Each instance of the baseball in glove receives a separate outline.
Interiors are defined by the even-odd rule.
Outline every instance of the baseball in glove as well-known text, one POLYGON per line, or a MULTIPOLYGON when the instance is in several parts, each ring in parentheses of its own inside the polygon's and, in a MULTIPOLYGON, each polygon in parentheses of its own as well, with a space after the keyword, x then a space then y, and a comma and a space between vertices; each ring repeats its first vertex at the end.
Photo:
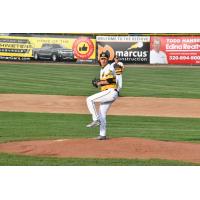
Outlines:
POLYGON ((96 78, 95 77, 92 81, 92 85, 97 88, 98 88, 98 85, 97 84, 100 80, 96 78))

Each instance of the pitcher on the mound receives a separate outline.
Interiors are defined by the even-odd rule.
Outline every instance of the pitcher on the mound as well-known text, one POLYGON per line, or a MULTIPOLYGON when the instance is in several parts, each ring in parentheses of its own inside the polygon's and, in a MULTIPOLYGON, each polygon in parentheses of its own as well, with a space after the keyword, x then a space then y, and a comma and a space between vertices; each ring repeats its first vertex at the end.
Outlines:
POLYGON ((101 92, 95 94, 87 98, 87 105, 89 110, 92 115, 92 117, 93 121, 85 127, 91 128, 89 127, 92 127, 100 126, 100 132, 98 137, 96 138, 99 140, 105 140, 107 139, 106 134, 106 115, 108 110, 113 102, 117 99, 118 95, 118 91, 116 88, 116 76, 114 67, 109 64, 108 65, 109 55, 103 52, 100 55, 99 63, 101 67, 100 74, 100 79, 96 80, 98 79, 92 80, 92 82, 93 86, 98 87, 100 87, 101 91, 101 92), (95 103, 100 102, 99 112, 97 111, 95 103))

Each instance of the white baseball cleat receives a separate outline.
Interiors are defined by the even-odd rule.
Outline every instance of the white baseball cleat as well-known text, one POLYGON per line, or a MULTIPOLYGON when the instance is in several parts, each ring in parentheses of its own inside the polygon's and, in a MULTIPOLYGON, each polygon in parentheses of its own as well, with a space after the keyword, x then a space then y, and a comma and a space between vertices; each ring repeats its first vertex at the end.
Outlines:
POLYGON ((98 120, 94 121, 89 124, 85 126, 88 128, 95 127, 100 125, 100 121, 98 120))
POLYGON ((99 136, 95 139, 98 140, 106 140, 109 139, 105 136, 99 136))

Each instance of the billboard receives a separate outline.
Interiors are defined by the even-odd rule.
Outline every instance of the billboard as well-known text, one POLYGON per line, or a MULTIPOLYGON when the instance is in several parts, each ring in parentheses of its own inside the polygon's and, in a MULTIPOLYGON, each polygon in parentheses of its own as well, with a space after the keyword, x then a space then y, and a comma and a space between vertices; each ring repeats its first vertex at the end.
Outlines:
POLYGON ((64 60, 96 60, 96 40, 88 37, 66 38, 39 37, 27 37, 5 36, 0 36, 0 59, 13 60, 28 60, 32 59, 39 60, 46 60, 46 59, 55 61, 64 60))
POLYGON ((150 64, 200 64, 200 36, 164 36, 162 37, 151 37, 151 41, 150 50, 151 48, 150 55, 150 64))
POLYGON ((97 36, 96 38, 98 53, 98 59, 101 52, 108 52, 110 56, 109 60, 113 60, 114 56, 115 55, 116 55, 121 59, 119 60, 126 63, 149 64, 149 60, 150 42, 150 36, 97 36))

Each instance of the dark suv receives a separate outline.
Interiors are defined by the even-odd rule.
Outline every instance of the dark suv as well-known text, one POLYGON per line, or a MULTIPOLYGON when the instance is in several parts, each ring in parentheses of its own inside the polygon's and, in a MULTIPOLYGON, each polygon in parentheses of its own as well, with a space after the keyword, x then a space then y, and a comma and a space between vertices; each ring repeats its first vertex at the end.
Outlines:
POLYGON ((62 45, 58 44, 43 44, 41 48, 36 48, 32 50, 32 54, 34 59, 36 60, 43 59, 50 59, 55 62, 55 61, 66 60, 71 60, 76 61, 75 57, 74 56, 73 50, 71 49, 64 48, 62 45))

